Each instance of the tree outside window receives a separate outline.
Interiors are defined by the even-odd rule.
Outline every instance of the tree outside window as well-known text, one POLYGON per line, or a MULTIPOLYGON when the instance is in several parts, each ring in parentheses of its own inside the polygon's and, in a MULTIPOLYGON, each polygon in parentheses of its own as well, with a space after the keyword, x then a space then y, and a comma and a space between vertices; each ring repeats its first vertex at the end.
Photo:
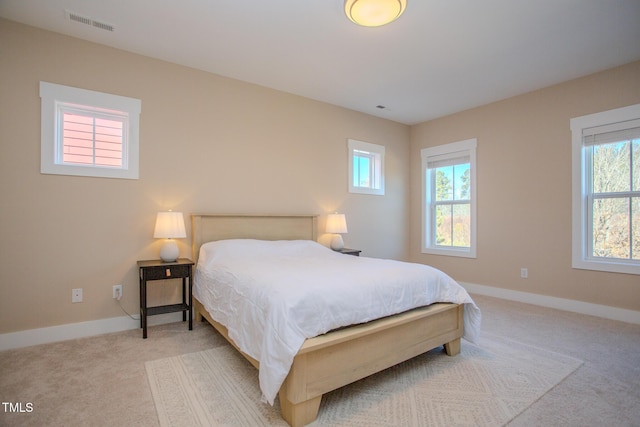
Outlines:
POLYGON ((470 163, 461 164, 438 168, 431 170, 435 175, 434 183, 436 196, 435 203, 435 245, 440 246, 465 247, 469 248, 471 244, 470 187, 470 163))
POLYGON ((592 165, 590 201, 592 214, 592 234, 590 255, 594 257, 640 260, 640 139, 629 140, 595 145, 588 147, 586 154, 592 165))

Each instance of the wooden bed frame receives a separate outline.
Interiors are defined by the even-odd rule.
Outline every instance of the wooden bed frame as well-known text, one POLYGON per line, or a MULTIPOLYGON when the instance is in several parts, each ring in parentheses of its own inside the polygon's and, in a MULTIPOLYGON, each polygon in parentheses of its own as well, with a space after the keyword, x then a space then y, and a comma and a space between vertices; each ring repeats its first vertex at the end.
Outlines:
MULTIPOLYGON (((463 305, 438 303, 392 316, 334 331, 306 340, 295 357, 290 371, 278 394, 283 418, 293 427, 309 424, 316 419, 321 400, 323 394, 395 365, 432 349, 443 345, 447 354, 451 356, 460 353, 460 340, 463 334, 463 305)), ((283 240, 306 239, 317 240, 317 217, 310 215, 240 215, 192 214, 192 251, 196 264, 201 244, 211 241, 234 238, 252 238, 264 240, 283 240)), ((210 323, 258 369, 259 362, 243 353, 229 337, 226 327, 213 320, 200 301, 193 298, 196 320, 200 321, 204 318, 210 323)))

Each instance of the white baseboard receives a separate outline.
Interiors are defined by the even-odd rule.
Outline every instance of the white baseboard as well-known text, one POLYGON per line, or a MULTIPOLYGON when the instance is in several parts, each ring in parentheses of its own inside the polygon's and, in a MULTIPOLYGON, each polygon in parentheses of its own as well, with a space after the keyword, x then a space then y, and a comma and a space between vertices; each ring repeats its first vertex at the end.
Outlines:
POLYGON ((614 320, 635 324, 640 324, 640 311, 635 311, 608 306, 542 295, 505 289, 469 283, 459 282, 470 293, 474 293, 509 300, 552 308, 614 320))
MULTIPOLYGON (((3 334, 0 334, 0 351, 17 348, 81 338, 122 331, 140 328, 140 320, 135 320, 127 316, 118 317, 61 325, 3 334)), ((181 313, 170 313, 152 316, 148 318, 148 326, 177 322, 182 320, 181 313)), ((140 335, 142 338, 142 331, 140 335)))
MULTIPOLYGON (((29 330, 3 334, 0 335, 0 351, 79 338, 87 337, 139 328, 141 322, 126 316, 29 330)), ((488 296, 589 315, 636 324, 640 324, 640 312, 578 301, 488 286, 461 282, 461 284, 468 292, 488 296)), ((181 321, 181 313, 171 313, 147 318, 150 326, 181 321)))

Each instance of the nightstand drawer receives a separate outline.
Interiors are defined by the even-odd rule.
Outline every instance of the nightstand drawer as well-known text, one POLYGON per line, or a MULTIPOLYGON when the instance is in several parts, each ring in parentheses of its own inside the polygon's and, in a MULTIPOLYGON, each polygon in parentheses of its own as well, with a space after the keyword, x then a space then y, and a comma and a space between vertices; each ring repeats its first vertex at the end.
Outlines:
POLYGON ((187 265, 168 265, 166 266, 162 266, 148 267, 143 269, 144 278, 147 280, 157 280, 164 279, 181 278, 189 276, 190 272, 191 266, 187 265))

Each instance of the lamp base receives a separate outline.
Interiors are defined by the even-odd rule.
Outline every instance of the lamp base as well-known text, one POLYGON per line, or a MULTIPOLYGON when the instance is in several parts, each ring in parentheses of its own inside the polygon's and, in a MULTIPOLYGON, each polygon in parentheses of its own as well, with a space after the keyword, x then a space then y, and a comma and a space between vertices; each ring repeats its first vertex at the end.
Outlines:
POLYGON ((339 234, 334 234, 330 245, 331 248, 336 251, 340 250, 344 248, 344 244, 342 236, 339 234))
POLYGON ((163 244, 160 251, 160 258, 165 262, 172 262, 176 261, 179 256, 179 249, 175 240, 171 239, 167 239, 163 244))

